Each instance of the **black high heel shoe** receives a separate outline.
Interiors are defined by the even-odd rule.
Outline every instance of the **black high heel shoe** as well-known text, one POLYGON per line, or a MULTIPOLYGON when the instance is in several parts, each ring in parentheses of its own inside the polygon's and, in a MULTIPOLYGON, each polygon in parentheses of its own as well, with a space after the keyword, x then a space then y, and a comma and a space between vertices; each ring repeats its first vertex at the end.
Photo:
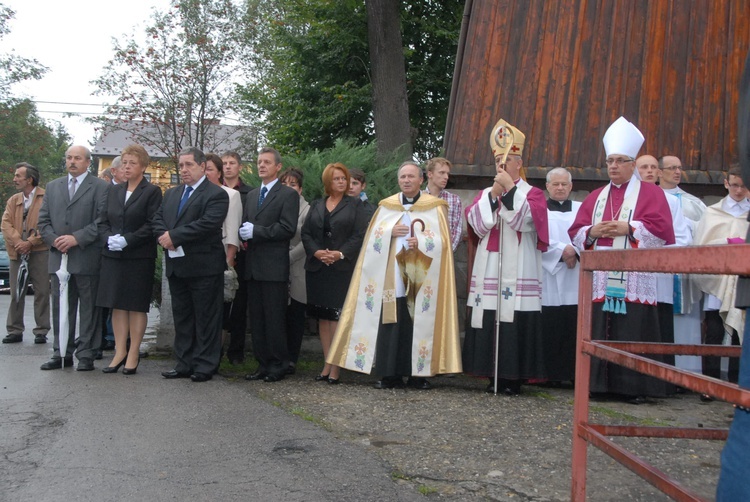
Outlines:
POLYGON ((140 362, 140 357, 136 365, 136 367, 131 369, 126 367, 123 367, 123 372, 122 370, 123 375, 132 375, 136 374, 137 368, 140 362))
POLYGON ((329 377, 329 375, 318 374, 314 379, 316 381, 328 381, 329 377))
MULTIPOLYGON (((113 366, 109 366, 102 368, 102 372, 105 373, 117 373, 120 367, 123 366, 127 358, 127 356, 125 356, 117 365, 113 366)), ((123 368, 123 373, 124 373, 127 368, 123 368)))

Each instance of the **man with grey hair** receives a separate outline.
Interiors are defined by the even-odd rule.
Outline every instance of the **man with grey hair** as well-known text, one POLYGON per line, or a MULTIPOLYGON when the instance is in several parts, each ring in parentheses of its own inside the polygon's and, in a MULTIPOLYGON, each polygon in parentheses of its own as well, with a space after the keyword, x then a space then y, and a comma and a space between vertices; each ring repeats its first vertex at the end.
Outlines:
POLYGON ((49 257, 49 248, 43 241, 37 230, 39 213, 44 198, 45 190, 39 186, 40 178, 39 171, 29 163, 17 163, 13 183, 20 192, 9 198, 2 219, 2 231, 10 261, 10 277, 11 301, 6 324, 8 334, 1 342, 6 343, 17 343, 22 341, 24 327, 24 314, 26 291, 17 294, 17 279, 22 260, 26 260, 29 278, 34 287, 34 315, 36 326, 33 330, 35 344, 47 343, 47 334, 50 329, 49 294, 49 278, 47 268, 49 257))
POLYGON ((116 156, 113 160, 109 168, 112 175, 112 184, 119 184, 125 181, 121 167, 122 163, 121 156, 116 156))
POLYGON ((400 192, 381 201, 368 228, 352 278, 344 307, 326 362, 351 370, 381 376, 374 388, 389 389, 404 386, 403 377, 409 377, 405 385, 422 390, 430 389, 432 384, 425 378, 436 374, 461 372, 455 276, 446 201, 420 191, 423 178, 421 169, 411 160, 399 166, 398 177, 400 192))
POLYGON ((581 203, 569 199, 572 188, 572 174, 561 166, 548 171, 546 178, 546 186, 549 196, 547 203, 547 217, 549 233, 549 244, 547 250, 542 253, 543 276, 542 281, 542 322, 545 344, 545 358, 548 381, 554 385, 564 382, 573 381, 575 373, 575 361, 579 271, 578 253, 571 243, 567 230, 574 221, 581 203))
POLYGON ((52 370, 72 365, 76 324, 76 312, 80 305, 79 322, 79 342, 75 350, 78 361, 77 371, 92 371, 94 367, 93 360, 101 344, 101 309, 95 304, 98 287, 102 245, 99 235, 99 226, 105 212, 110 185, 90 173, 91 155, 87 147, 76 145, 70 147, 66 153, 67 175, 52 181, 48 184, 39 216, 39 230, 44 241, 50 248, 48 269, 51 281, 51 300, 54 336, 53 357, 41 366, 41 370, 52 370), (67 255, 67 269, 70 274, 67 289, 69 308, 69 330, 67 347, 60 347, 59 277, 55 273, 60 269, 63 254, 67 255))

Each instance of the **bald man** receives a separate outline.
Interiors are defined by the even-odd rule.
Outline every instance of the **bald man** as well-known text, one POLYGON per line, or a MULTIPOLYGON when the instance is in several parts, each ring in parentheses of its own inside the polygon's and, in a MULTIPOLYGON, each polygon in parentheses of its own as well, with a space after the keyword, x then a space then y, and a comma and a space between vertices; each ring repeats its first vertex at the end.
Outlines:
MULTIPOLYGON (((703 294, 689 275, 678 275, 674 277, 676 295, 674 305, 674 316, 675 342, 683 344, 701 344, 701 319, 700 304, 703 294)), ((681 210, 690 228, 692 244, 692 236, 698 223, 706 210, 706 205, 698 198, 686 192, 677 185, 681 182, 683 168, 681 160, 677 156, 668 155, 660 158, 658 163, 659 169, 658 175, 660 187, 667 193, 676 197, 680 204, 681 210)), ((676 356, 675 365, 679 368, 701 373, 702 369, 701 357, 696 356, 676 356)))
POLYGON ((101 344, 101 309, 94 304, 98 286, 102 244, 99 238, 99 226, 106 208, 108 192, 111 185, 89 173, 91 154, 88 148, 75 144, 67 150, 65 158, 67 175, 48 183, 39 216, 38 225, 43 240, 50 248, 48 268, 51 281, 51 301, 54 333, 53 354, 50 360, 41 366, 41 370, 52 370, 72 366, 74 349, 78 360, 77 371, 92 371, 94 367, 93 360, 101 344), (64 254, 68 256, 67 269, 70 274, 67 290, 69 309, 69 330, 67 347, 60 347, 60 311, 59 307, 60 285, 57 274, 64 254), (75 347, 76 319, 79 324, 79 344, 75 347), (80 306, 80 313, 76 318, 76 311, 80 306))
MULTIPOLYGON (((657 306, 659 318, 660 330, 662 334, 662 341, 666 343, 674 343, 675 337, 673 305, 674 299, 674 281, 673 274, 655 274, 657 278, 657 306)), ((675 246, 686 246, 691 244, 692 238, 690 227, 683 215, 677 197, 664 193, 670 208, 672 222, 675 234, 675 246)), ((655 185, 658 179, 659 167, 657 159, 650 155, 644 155, 636 159, 636 167, 643 183, 655 185)), ((675 363, 674 356, 666 356, 665 361, 671 364, 675 363)))

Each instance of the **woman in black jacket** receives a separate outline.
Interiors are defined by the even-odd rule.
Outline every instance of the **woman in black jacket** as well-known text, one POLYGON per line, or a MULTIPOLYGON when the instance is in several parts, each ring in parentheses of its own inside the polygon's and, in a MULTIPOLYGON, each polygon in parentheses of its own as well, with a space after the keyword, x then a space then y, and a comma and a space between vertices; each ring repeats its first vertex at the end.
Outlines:
POLYGON ((101 276, 97 297, 97 306, 112 308, 112 324, 115 337, 115 354, 109 366, 102 369, 106 373, 115 373, 124 363, 123 374, 135 374, 139 360, 139 348, 145 332, 152 293, 157 249, 151 225, 151 220, 161 204, 162 194, 160 189, 145 179, 144 174, 150 162, 149 155, 141 145, 130 145, 123 150, 121 157, 125 183, 113 186, 109 191, 106 214, 103 220, 101 237, 104 242, 102 253, 101 276), (129 335, 131 348, 126 348, 129 335))
MULTIPOLYGON (((327 165, 323 172, 322 179, 326 196, 313 202, 302 230, 302 240, 307 256, 305 265, 307 294, 307 314, 319 320, 318 327, 323 353, 327 356, 338 322, 369 219, 360 200, 346 195, 351 178, 348 170, 341 162, 327 165)), ((316 380, 335 384, 339 383, 339 368, 326 363, 316 380)))

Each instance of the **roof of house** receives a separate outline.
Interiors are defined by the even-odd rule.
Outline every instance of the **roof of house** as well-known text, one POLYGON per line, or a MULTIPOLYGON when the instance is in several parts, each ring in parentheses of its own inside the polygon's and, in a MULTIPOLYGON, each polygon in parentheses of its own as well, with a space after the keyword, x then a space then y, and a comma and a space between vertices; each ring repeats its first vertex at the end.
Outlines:
MULTIPOLYGON (((146 123, 142 121, 129 121, 117 120, 103 128, 100 136, 92 150, 92 155, 103 156, 118 156, 126 146, 136 143, 142 145, 147 151, 150 157, 158 159, 171 157, 160 145, 165 143, 158 140, 160 133, 156 125, 146 123)), ((205 151, 223 152, 232 150, 242 152, 245 148, 250 131, 248 127, 235 125, 210 124, 204 142, 205 151)), ((192 146, 187 131, 181 139, 181 147, 192 146)))

